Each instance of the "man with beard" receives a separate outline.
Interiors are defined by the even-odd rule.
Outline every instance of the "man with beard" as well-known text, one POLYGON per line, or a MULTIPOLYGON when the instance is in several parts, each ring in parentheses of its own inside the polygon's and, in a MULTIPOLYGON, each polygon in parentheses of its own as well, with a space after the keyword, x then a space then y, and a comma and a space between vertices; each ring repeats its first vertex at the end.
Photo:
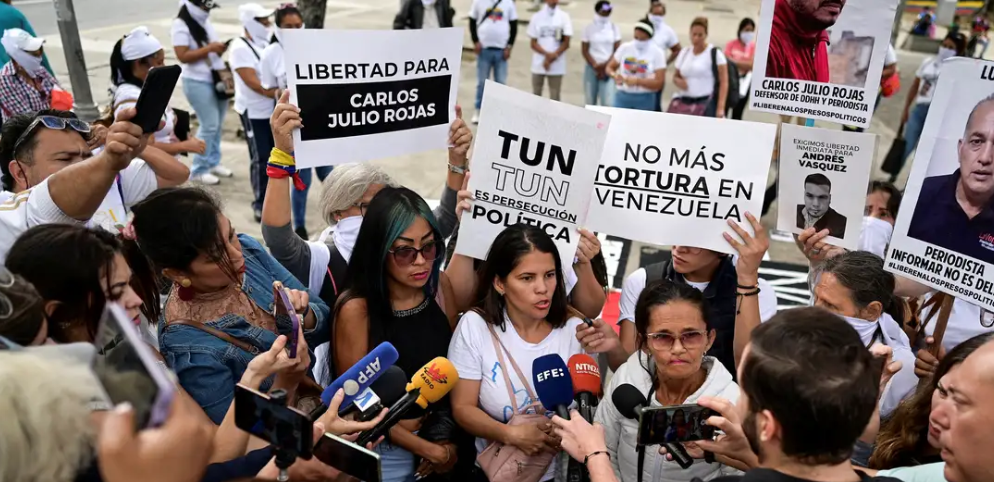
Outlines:
POLYGON ((828 230, 831 237, 844 238, 847 222, 847 218, 831 208, 831 182, 824 174, 816 173, 806 177, 804 183, 804 204, 797 205, 796 214, 796 225, 800 230, 814 227, 817 231, 828 230))
POLYGON ((830 79, 827 47, 829 40, 828 29, 836 23, 845 5, 846 0, 775 0, 775 4, 766 73, 767 77, 786 79, 792 79, 827 83, 830 79))
POLYGON ((989 263, 994 263, 994 209, 991 202, 994 197, 994 94, 980 101, 971 112, 962 138, 958 144, 959 165, 957 170, 951 174, 924 178, 907 236, 989 263))

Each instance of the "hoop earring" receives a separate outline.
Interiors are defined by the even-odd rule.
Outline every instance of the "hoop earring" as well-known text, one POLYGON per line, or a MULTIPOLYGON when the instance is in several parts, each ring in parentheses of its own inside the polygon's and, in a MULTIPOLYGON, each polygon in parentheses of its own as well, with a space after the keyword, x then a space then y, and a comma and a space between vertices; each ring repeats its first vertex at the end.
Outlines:
POLYGON ((192 283, 188 278, 183 278, 179 283, 180 287, 177 291, 179 298, 183 301, 189 301, 193 299, 195 293, 191 287, 192 283))

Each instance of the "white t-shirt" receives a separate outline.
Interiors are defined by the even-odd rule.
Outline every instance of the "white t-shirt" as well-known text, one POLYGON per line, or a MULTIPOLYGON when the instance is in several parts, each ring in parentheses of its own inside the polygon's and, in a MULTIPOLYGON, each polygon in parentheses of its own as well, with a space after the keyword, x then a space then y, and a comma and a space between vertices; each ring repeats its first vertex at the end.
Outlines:
POLYGON ((274 42, 267 46, 262 53, 262 58, 260 64, 260 81, 263 87, 267 89, 277 87, 281 89, 287 89, 287 81, 285 68, 283 60, 284 52, 281 43, 274 42))
MULTIPOLYGON (((225 68, 220 56, 214 53, 210 53, 207 59, 203 59, 189 64, 182 64, 183 73, 182 77, 186 79, 209 82, 213 83, 212 68, 217 69, 225 68)), ((181 46, 187 46, 191 51, 201 47, 192 36, 188 27, 184 21, 178 18, 173 21, 171 32, 171 40, 174 47, 181 46)), ((209 20, 208 19, 205 25, 209 41, 213 42, 219 40, 209 20)))
POLYGON ((935 85, 939 76, 941 64, 933 57, 924 60, 916 73, 916 77, 920 79, 918 92, 915 100, 915 104, 930 104, 932 100, 935 85))
MULTIPOLYGON (((994 322, 994 313, 984 310, 978 306, 956 297, 953 304, 942 343, 943 348, 948 352, 961 343, 977 335, 994 332, 994 326, 988 327, 983 326, 983 322, 990 325, 994 322)), ((937 321, 937 316, 925 327, 926 334, 931 336, 934 332, 937 321)))
MULTIPOLYGON (((679 91, 673 96, 678 97, 696 98, 709 97, 714 93, 715 79, 712 69, 711 50, 716 48, 709 43, 701 54, 694 54, 692 45, 682 49, 675 62, 676 67, 687 82, 688 88, 684 91, 679 91)), ((716 61, 719 66, 728 64, 722 51, 718 50, 716 54, 716 61)))
MULTIPOLYGON (((539 46, 547 52, 555 52, 561 46, 563 37, 573 37, 573 31, 570 16, 560 8, 550 8, 546 5, 531 18, 528 27, 528 34, 530 38, 537 39, 539 46)), ((533 53, 531 73, 553 76, 561 76, 566 74, 566 56, 562 55, 553 62, 547 72, 544 67, 545 56, 537 53, 533 53)))
MULTIPOLYGON (((624 320, 634 322, 636 305, 640 294, 645 287, 647 274, 645 268, 639 268, 624 279, 619 306, 619 321, 624 320)), ((765 321, 773 317, 777 312, 777 298, 773 287, 766 280, 759 278, 758 285, 760 292, 758 296, 761 321, 765 321)), ((689 285, 703 292, 707 287, 709 283, 705 282, 688 282, 689 285)))
POLYGON ((679 39, 676 33, 669 25, 662 21, 657 22, 653 22, 654 34, 652 40, 661 49, 668 54, 668 53, 674 46, 679 45, 679 39))
POLYGON ((234 105, 235 111, 241 114, 247 110, 249 119, 268 119, 275 108, 275 100, 254 91, 249 87, 236 70, 243 68, 252 68, 261 80, 261 55, 266 46, 253 45, 243 37, 233 40, 230 51, 229 62, 234 75, 235 85, 235 92, 234 105))
POLYGON ((945 466, 944 462, 882 470, 878 472, 877 477, 891 477, 899 480, 903 482, 947 482, 944 471, 945 466))
POLYGON ((496 2, 492 0, 474 0, 470 13, 477 23, 477 35, 483 48, 498 48, 503 49, 508 47, 510 36, 510 22, 516 22, 518 18, 515 3, 511 0, 500 0, 496 2), (492 7, 492 11, 488 17, 484 16, 492 7))
POLYGON ((590 56, 599 64, 607 62, 615 52, 614 44, 622 40, 622 36, 619 27, 609 20, 601 21, 596 20, 584 29, 581 41, 588 44, 590 56))
POLYGON ((892 65, 897 63, 898 59, 896 52, 892 44, 888 44, 887 51, 886 49, 885 57, 884 66, 892 65))
MULTIPOLYGON (((645 47, 640 49, 634 40, 621 44, 614 55, 614 59, 619 63, 618 72, 624 77, 632 77, 644 79, 653 79, 657 71, 666 69, 666 55, 661 49, 649 41, 645 47)), ((622 84, 616 87, 620 91, 631 93, 651 93, 655 91, 642 86, 630 86, 622 84)))
MULTIPOLYGON (((506 367, 515 397, 516 407, 511 407, 505 382, 501 370, 505 369, 499 362, 487 324, 479 314, 470 310, 462 316, 452 337, 448 352, 448 358, 456 368, 461 379, 480 381, 479 407, 498 422, 506 423, 515 412, 537 401, 529 398, 525 384, 534 392, 532 380, 532 363, 536 358, 549 354, 558 354, 565 362, 572 355, 585 352, 576 337, 576 327, 583 322, 578 318, 570 318, 564 327, 554 330, 538 344, 527 343, 518 335, 512 323, 505 318, 505 333, 495 326, 498 337, 522 372, 526 380, 520 380, 512 366, 506 367)), ((547 472, 540 480, 554 479, 557 464, 554 460, 547 472)), ((476 442, 477 451, 481 452, 489 442, 479 437, 476 442)))
POLYGON ((49 191, 48 179, 32 188, 15 194, 7 191, 0 192, 0 265, 4 264, 7 254, 17 238, 29 228, 40 225, 57 223, 68 224, 81 224, 81 222, 65 214, 54 202, 49 191))
MULTIPOLYGON (((123 83, 115 88, 113 99, 114 117, 116 117, 122 111, 130 107, 134 107, 141 93, 141 88, 129 83, 123 83)), ((167 108, 163 116, 164 125, 161 130, 156 131, 154 135, 156 143, 169 143, 173 142, 173 134, 177 119, 176 115, 172 108, 167 108)))
POLYGON ((133 214, 131 210, 132 206, 143 200, 158 188, 158 180, 154 171, 145 161, 135 158, 130 165, 119 173, 103 201, 87 224, 90 227, 100 227, 115 234, 125 227, 133 214))

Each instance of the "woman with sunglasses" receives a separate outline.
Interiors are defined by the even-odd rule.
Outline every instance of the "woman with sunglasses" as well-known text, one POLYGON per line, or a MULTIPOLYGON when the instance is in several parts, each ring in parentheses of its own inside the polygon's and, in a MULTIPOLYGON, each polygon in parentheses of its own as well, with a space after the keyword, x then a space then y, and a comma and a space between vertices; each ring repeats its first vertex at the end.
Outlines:
MULTIPOLYGON (((712 325, 711 311, 700 291, 691 286, 667 280, 650 282, 640 294, 635 310, 635 329, 637 333, 637 349, 625 363, 620 366, 606 388, 605 393, 613 393, 620 385, 630 384, 644 394, 652 407, 694 404, 702 397, 722 398, 734 404, 738 399, 740 392, 729 371, 716 358, 704 355, 715 341, 716 332, 712 325)), ((732 470, 718 462, 710 464, 698 461, 684 471, 676 462, 668 461, 655 450, 646 450, 642 478, 637 472, 636 446, 639 421, 625 418, 607 395, 599 406, 594 420, 604 426, 606 443, 615 472, 620 473, 622 482, 702 479, 709 480, 732 470)))

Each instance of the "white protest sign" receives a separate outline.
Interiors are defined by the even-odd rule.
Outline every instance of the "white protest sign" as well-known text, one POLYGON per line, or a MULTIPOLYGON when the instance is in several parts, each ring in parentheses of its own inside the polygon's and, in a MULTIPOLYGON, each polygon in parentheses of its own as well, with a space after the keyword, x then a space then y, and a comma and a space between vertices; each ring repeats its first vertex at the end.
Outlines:
POLYGON ((612 119, 597 174, 587 225, 590 229, 629 239, 660 245, 679 245, 705 248, 726 253, 736 253, 723 237, 723 233, 733 233, 726 220, 734 220, 751 233, 752 229, 745 215, 747 211, 757 216, 761 213, 764 194, 777 128, 771 124, 623 109, 588 106, 589 109, 610 114, 612 119))
POLYGON ((956 58, 943 63, 896 222, 885 266, 887 270, 912 279, 989 310, 994 310, 994 96, 994 62, 956 58))
POLYGON ((456 253, 484 260, 493 241, 507 226, 524 223, 540 227, 555 241, 564 265, 571 265, 579 242, 578 226, 585 224, 595 174, 610 122, 609 116, 529 94, 488 80, 485 87, 480 120, 473 149, 472 172, 468 188, 475 196, 472 210, 463 214, 460 223, 456 253))
POLYGON ((460 28, 364 31, 358 30, 289 29, 282 32, 286 73, 292 103, 300 108, 303 127, 294 132, 294 144, 297 167, 302 168, 362 161, 447 148, 449 124, 453 118, 458 88, 463 34, 460 28))
POLYGON ((781 133, 778 190, 779 203, 777 229, 797 234, 812 226, 818 231, 829 229, 827 243, 853 250, 858 249, 867 187, 874 158, 876 135, 799 126, 784 122, 781 133))
POLYGON ((819 0, 763 0, 755 52, 750 109, 820 120, 868 128, 876 100, 898 0, 823 1, 819 0))

